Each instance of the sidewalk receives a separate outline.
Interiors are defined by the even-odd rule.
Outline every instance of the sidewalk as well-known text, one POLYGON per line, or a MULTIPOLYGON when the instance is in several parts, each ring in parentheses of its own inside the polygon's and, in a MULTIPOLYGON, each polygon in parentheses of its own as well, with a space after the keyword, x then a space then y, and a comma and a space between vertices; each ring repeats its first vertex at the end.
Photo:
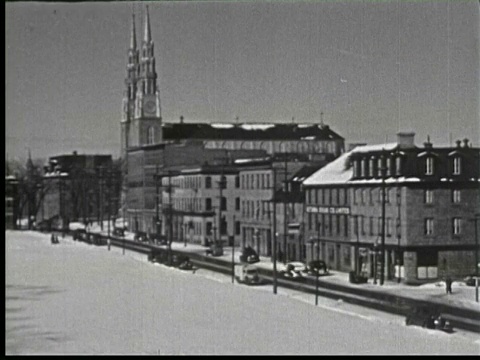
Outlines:
MULTIPOLYGON (((380 286, 377 279, 377 284, 373 284, 373 279, 369 279, 368 283, 364 284, 352 284, 349 280, 349 274, 345 272, 334 271, 330 271, 330 275, 321 275, 319 278, 321 282, 333 283, 352 288, 362 288, 377 292, 403 296, 415 299, 450 305, 480 312, 480 303, 475 302, 475 287, 469 286, 460 281, 453 282, 452 287, 453 293, 449 295, 446 294, 446 287, 444 281, 439 281, 418 286, 408 285, 392 280, 385 281, 383 285, 380 286)), ((172 242, 172 249, 180 251, 205 254, 207 248, 200 245, 188 243, 186 247, 181 242, 172 242)), ((273 264, 269 257, 260 257, 260 262, 254 265, 267 270, 273 271, 273 264)), ((224 255, 214 257, 231 263, 232 255, 232 247, 224 247, 224 255)), ((235 247, 235 262, 240 263, 241 247, 235 247)), ((277 271, 285 270, 285 265, 281 262, 277 262, 277 271)))

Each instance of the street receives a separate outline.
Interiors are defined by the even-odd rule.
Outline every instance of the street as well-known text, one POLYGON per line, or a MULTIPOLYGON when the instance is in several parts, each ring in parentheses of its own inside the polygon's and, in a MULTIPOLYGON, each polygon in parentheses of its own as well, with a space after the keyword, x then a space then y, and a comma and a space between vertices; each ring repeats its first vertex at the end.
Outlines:
POLYGON ((298 294, 282 289, 276 297, 271 292, 271 287, 251 288, 237 284, 231 284, 230 277, 201 269, 194 274, 147 262, 146 256, 130 252, 123 255, 121 249, 93 246, 60 237, 60 244, 52 245, 48 234, 6 231, 6 354, 193 354, 351 354, 355 355, 400 354, 465 354, 478 355, 480 351, 479 335, 461 331, 451 334, 414 327, 406 327, 401 317, 323 299, 318 307, 313 306, 313 298, 307 294, 298 294))

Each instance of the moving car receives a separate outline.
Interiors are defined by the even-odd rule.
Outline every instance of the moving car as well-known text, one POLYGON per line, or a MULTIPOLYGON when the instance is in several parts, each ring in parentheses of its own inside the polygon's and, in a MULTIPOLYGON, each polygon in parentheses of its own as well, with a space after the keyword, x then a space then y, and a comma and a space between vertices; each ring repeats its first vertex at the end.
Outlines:
POLYGON ((441 330, 445 332, 452 332, 453 329, 449 321, 442 317, 438 310, 433 307, 425 305, 421 305, 413 308, 406 318, 406 325, 414 325, 419 326, 430 329, 436 329, 441 330))
POLYGON ((290 262, 286 264, 286 268, 285 269, 280 271, 280 275, 286 278, 288 278, 296 280, 303 280, 305 279, 304 274, 305 268, 305 264, 301 262, 290 262))

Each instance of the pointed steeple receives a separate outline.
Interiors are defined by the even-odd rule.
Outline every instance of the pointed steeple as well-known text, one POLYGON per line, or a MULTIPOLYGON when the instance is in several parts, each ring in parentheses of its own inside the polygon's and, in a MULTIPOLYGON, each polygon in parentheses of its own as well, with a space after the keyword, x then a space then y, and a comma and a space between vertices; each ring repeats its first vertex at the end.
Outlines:
POLYGON ((151 41, 151 33, 149 17, 148 5, 146 5, 146 10, 145 23, 144 40, 146 43, 150 43, 151 41))
POLYGON ((135 50, 137 49, 136 35, 135 22, 135 15, 136 14, 132 13, 132 29, 131 34, 130 49, 135 50))

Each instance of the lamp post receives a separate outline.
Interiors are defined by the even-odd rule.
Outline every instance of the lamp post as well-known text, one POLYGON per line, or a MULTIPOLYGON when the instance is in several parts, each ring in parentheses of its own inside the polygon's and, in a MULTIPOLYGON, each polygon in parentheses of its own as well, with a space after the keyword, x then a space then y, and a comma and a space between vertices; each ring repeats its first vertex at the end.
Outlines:
MULTIPOLYGON (((317 245, 316 252, 317 266, 320 264, 318 264, 319 260, 319 255, 320 237, 320 233, 321 223, 318 224, 317 245)), ((315 305, 318 306, 318 290, 319 286, 318 282, 319 278, 319 268, 320 267, 315 268, 316 276, 316 287, 315 296, 316 294, 315 301, 315 305)))
POLYGON ((233 229, 232 233, 234 234, 232 238, 232 280, 231 278, 232 284, 234 283, 235 267, 234 253, 235 247, 235 213, 233 216, 233 229))

